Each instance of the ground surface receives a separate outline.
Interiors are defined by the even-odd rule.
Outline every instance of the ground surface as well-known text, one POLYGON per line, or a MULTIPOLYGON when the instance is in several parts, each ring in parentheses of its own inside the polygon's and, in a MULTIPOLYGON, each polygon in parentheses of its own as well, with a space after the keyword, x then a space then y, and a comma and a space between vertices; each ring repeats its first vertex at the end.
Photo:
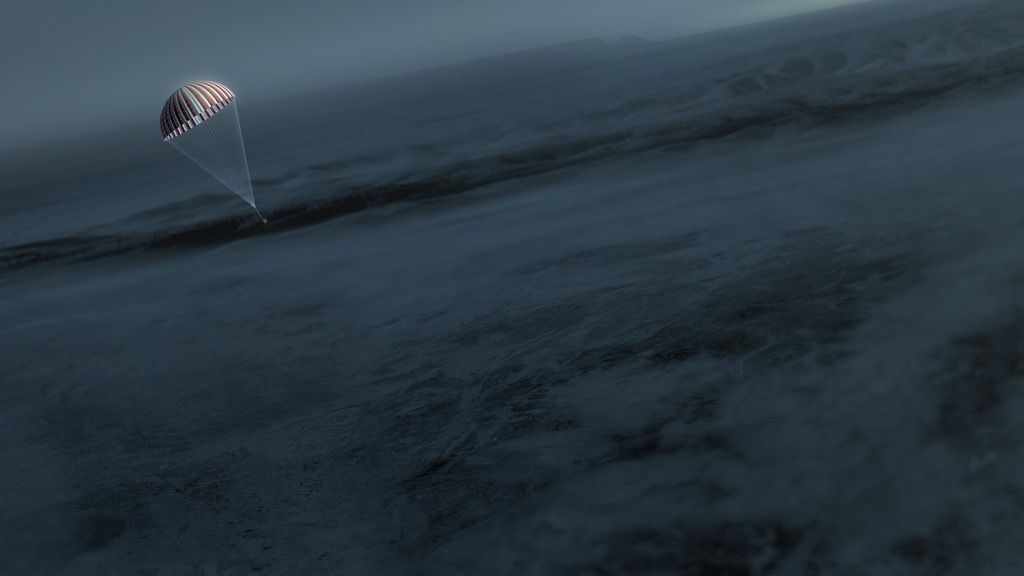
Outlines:
POLYGON ((997 1, 940 12, 867 13, 795 44, 769 27, 737 32, 772 48, 736 55, 733 36, 661 45, 584 43, 512 61, 521 92, 469 68, 421 81, 394 102, 376 103, 361 125, 312 133, 266 125, 253 128, 257 189, 272 222, 265 227, 194 173, 187 187, 162 172, 141 169, 25 188, 6 205, 0 261, 0 456, 0 572, 15 574, 695 574, 1017 574, 1024 561, 1024 390, 1024 192, 1021 188, 1024 94, 1024 7, 997 1), (269 133, 295 145, 258 148, 269 133))

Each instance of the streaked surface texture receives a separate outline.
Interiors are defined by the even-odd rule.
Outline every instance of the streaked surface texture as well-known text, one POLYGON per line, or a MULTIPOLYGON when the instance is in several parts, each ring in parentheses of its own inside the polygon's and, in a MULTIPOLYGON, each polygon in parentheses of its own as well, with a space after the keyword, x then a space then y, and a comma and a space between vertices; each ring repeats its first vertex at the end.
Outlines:
POLYGON ((1024 152, 1024 5, 1003 0, 938 10, 926 1, 915 10, 860 9, 817 17, 815 29, 784 22, 664 43, 593 40, 291 100, 292 115, 244 108, 256 192, 271 222, 264 226, 182 160, 135 150, 130 165, 5 184, 0 222, 0 499, 0 572, 16 574, 540 574, 1015 575, 1023 563, 1024 313, 1024 204, 1020 174, 1024 152))

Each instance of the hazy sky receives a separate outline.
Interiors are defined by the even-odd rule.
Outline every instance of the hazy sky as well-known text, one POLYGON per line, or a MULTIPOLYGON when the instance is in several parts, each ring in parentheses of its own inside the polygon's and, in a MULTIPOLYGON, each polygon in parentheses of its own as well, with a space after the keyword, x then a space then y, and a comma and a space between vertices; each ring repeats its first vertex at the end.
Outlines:
POLYGON ((447 62, 467 60, 523 48, 592 36, 614 37, 630 34, 657 39, 843 4, 852 0, 298 0, 176 0, 170 3, 147 0, 37 0, 6 5, 0 27, 0 69, 4 89, 0 117, 0 151, 43 145, 109 122, 123 123, 156 117, 168 93, 186 81, 205 77, 224 80, 238 93, 254 99, 331 84, 339 84, 447 62))

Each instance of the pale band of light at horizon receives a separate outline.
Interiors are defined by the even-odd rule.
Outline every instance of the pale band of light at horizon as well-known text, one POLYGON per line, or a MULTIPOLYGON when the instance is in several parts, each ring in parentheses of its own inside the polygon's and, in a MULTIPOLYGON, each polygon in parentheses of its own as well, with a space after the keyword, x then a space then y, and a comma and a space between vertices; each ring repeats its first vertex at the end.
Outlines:
POLYGON ((171 140, 181 135, 210 118, 235 99, 235 94, 228 88, 222 84, 210 81, 198 81, 190 83, 175 91, 168 99, 163 108, 160 118, 160 129, 165 141, 171 140))

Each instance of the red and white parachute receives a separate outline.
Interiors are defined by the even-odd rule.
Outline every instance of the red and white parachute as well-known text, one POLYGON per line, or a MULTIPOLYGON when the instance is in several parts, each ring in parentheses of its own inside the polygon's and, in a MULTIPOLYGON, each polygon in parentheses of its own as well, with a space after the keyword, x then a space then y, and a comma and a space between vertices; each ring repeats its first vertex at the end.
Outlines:
POLYGON ((164 106, 160 118, 160 129, 165 140, 247 202, 260 214, 256 207, 236 105, 236 96, 231 90, 222 84, 210 81, 200 81, 187 84, 171 94, 164 106))

